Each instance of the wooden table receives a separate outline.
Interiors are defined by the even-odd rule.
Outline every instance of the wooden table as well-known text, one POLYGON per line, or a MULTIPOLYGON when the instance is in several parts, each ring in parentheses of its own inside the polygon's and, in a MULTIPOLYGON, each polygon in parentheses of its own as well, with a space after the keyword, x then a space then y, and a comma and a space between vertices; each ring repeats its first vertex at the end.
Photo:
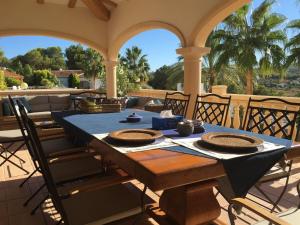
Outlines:
MULTIPOLYGON (((151 216, 158 220, 161 225, 168 221, 174 221, 169 224, 188 225, 208 224, 215 221, 219 216, 221 212, 221 208, 216 199, 213 192, 213 187, 217 186, 216 178, 225 176, 225 172, 222 163, 216 160, 177 152, 160 149, 137 152, 124 154, 116 150, 98 139, 93 139, 90 144, 96 149, 100 151, 105 161, 111 161, 116 164, 134 178, 143 183, 153 191, 164 190, 159 202, 159 208, 152 207, 151 212, 151 216)), ((300 155, 299 148, 296 154, 300 155)))
POLYGON ((189 225, 204 224, 219 217, 221 209, 213 193, 213 188, 216 184, 215 178, 220 177, 225 175, 224 169, 221 163, 216 160, 170 151, 160 149, 124 154, 117 151, 100 141, 95 139, 90 143, 93 147, 100 150, 106 160, 110 160, 115 163, 133 177, 143 183, 153 191, 164 190, 159 203, 159 207, 174 221, 180 225, 189 225))

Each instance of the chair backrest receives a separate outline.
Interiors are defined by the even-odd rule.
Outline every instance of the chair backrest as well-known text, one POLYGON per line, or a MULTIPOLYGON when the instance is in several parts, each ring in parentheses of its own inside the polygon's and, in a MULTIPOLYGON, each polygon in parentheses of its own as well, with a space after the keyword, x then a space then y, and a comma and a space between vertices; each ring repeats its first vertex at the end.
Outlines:
POLYGON ((31 139, 29 134, 30 132, 28 125, 28 122, 29 118, 26 112, 24 105, 18 100, 16 102, 18 106, 19 110, 18 109, 19 113, 17 112, 15 106, 14 109, 15 110, 14 112, 18 121, 21 121, 19 122, 18 122, 24 138, 26 146, 29 152, 33 162, 36 168, 39 168, 36 161, 37 159, 37 154, 33 147, 33 140, 31 139))
POLYGON ((169 93, 167 91, 164 102, 163 110, 172 110, 172 113, 175 115, 187 116, 186 115, 190 99, 190 95, 188 94, 184 94, 180 92, 177 92, 169 93))
POLYGON ((33 161, 34 165, 36 169, 39 168, 39 167, 36 162, 36 156, 32 148, 32 145, 30 141, 28 136, 28 132, 24 124, 26 118, 28 118, 24 105, 18 100, 14 100, 9 94, 8 96, 9 101, 10 105, 10 108, 17 120, 18 125, 24 139, 24 141, 31 157, 33 161), (18 109, 17 111, 16 104, 18 105, 18 109), (25 119, 23 119, 22 116, 23 115, 25 119))
POLYGON ((296 136, 295 129, 297 122, 297 118, 299 117, 300 103, 295 103, 291 102, 281 99, 277 98, 273 98, 257 99, 249 98, 248 104, 245 116, 244 118, 243 129, 249 131, 267 135, 274 136, 286 139, 293 139, 294 136, 296 136), (267 107, 266 105, 271 105, 271 107, 267 107))
POLYGON ((52 175, 50 169, 47 159, 45 155, 36 129, 34 123, 32 119, 28 118, 28 129, 30 130, 29 134, 30 138, 33 142, 33 149, 34 147, 36 154, 37 152, 37 159, 40 166, 40 168, 48 190, 48 193, 56 209, 60 214, 64 222, 64 224, 69 224, 67 220, 67 217, 62 203, 58 193, 56 184, 55 183, 52 175))
POLYGON ((230 106, 231 96, 228 97, 222 96, 215 94, 208 94, 206 95, 197 95, 197 96, 194 108, 193 117, 194 120, 201 120, 204 122, 216 125, 225 125, 227 119, 229 107, 230 106))

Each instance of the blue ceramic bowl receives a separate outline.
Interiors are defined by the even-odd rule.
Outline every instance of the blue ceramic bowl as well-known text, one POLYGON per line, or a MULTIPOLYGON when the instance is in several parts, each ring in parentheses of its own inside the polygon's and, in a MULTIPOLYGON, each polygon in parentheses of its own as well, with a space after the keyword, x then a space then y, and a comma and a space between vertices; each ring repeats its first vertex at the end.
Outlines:
POLYGON ((135 113, 132 114, 127 117, 127 122, 136 123, 136 122, 140 122, 141 121, 143 117, 138 115, 135 113))

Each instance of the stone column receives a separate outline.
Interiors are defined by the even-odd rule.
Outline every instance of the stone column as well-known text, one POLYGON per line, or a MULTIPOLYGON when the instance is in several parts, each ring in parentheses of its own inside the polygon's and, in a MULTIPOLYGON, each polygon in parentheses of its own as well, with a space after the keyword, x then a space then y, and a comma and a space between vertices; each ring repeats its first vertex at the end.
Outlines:
POLYGON ((105 64, 106 72, 106 87, 107 97, 109 98, 113 98, 117 97, 117 76, 116 78, 117 72, 117 66, 118 62, 113 60, 109 60, 111 61, 107 61, 103 64, 105 64))
POLYGON ((188 47, 184 48, 181 48, 176 50, 177 54, 180 54, 184 59, 184 93, 187 94, 191 94, 191 98, 187 114, 187 118, 192 118, 192 116, 197 94, 200 94, 201 90, 201 69, 202 57, 210 52, 210 48, 204 47, 188 47))

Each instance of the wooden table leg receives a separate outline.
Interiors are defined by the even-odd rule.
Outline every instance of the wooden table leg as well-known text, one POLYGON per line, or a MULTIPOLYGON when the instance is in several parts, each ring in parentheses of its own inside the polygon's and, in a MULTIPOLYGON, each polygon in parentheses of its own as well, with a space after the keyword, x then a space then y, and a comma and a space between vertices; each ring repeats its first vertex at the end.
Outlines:
POLYGON ((168 217, 179 225, 194 225, 207 224, 218 218, 221 212, 220 206, 213 192, 213 187, 217 185, 216 181, 212 180, 184 186, 170 189, 163 192, 159 203, 160 209, 164 211, 168 217))

